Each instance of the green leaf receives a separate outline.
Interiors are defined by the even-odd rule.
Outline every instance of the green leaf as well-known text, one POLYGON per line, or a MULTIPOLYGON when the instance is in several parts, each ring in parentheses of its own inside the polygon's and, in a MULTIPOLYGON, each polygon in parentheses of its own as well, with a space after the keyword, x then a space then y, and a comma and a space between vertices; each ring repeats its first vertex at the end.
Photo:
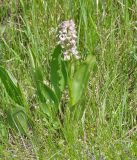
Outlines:
POLYGON ((0 121, 0 142, 3 141, 7 141, 8 139, 8 131, 6 125, 0 121))
POLYGON ((77 102, 78 104, 78 102, 83 94, 87 86, 89 78, 91 74, 90 74, 93 69, 93 68, 95 64, 95 57, 90 55, 90 56, 87 57, 87 58, 83 64, 81 64, 81 65, 74 75, 74 79, 72 80, 71 89, 70 87, 71 101, 71 105, 75 105, 77 102))
POLYGON ((65 65, 64 61, 61 60, 61 47, 59 44, 55 49, 52 55, 51 65, 51 69, 50 76, 51 84, 52 84, 56 94, 60 100, 61 94, 61 93, 64 89, 66 84, 67 76, 66 70, 65 69, 65 65))
POLYGON ((51 88, 49 87, 43 83, 42 87, 43 89, 42 90, 42 94, 43 94, 45 98, 50 99, 48 100, 53 101, 58 107, 58 100, 55 94, 52 90, 53 89, 49 89, 51 88))
POLYGON ((9 96, 18 104, 24 106, 24 103, 23 96, 20 89, 19 85, 16 80, 7 70, 2 67, 0 67, 0 77, 4 85, 9 96))
POLYGON ((42 103, 47 103, 48 105, 48 103, 52 105, 55 104, 58 106, 59 102, 58 103, 58 99, 53 90, 45 84, 44 83, 43 75, 41 70, 40 68, 36 68, 34 72, 35 83, 37 88, 37 93, 39 97, 39 99, 40 99, 42 103))
POLYGON ((9 123, 12 128, 16 129, 16 131, 18 131, 22 134, 27 134, 29 130, 29 119, 26 113, 24 108, 21 106, 14 106, 16 107, 9 109, 11 110, 7 110, 7 118, 9 123))

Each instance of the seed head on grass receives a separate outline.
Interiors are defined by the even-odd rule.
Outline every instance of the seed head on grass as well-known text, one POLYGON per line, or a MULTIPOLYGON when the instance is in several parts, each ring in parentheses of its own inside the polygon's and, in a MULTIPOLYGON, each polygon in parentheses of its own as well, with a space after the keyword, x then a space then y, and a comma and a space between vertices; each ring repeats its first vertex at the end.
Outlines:
POLYGON ((59 43, 61 46, 63 50, 64 60, 70 60, 72 56, 72 55, 77 59, 81 58, 80 57, 80 55, 78 53, 76 43, 77 37, 77 33, 75 28, 75 24, 73 20, 69 20, 67 21, 63 21, 59 26, 59 43))

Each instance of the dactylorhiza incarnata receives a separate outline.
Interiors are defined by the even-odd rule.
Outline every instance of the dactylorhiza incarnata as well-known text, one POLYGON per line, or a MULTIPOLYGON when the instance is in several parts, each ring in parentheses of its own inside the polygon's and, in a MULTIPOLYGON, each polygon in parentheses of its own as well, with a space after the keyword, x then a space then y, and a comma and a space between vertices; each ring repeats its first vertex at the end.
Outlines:
POLYGON ((59 26, 59 43, 61 46, 63 50, 64 60, 70 60, 73 55, 76 59, 80 59, 80 55, 78 53, 76 44, 77 34, 75 27, 75 24, 73 20, 69 20, 67 21, 63 21, 59 26))

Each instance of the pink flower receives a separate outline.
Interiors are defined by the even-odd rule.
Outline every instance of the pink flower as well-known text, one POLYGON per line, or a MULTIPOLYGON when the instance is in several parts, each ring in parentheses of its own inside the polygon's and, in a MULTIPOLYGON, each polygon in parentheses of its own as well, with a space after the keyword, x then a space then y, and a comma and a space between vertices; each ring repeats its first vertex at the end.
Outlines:
POLYGON ((59 42, 58 42, 61 46, 63 49, 64 60, 70 60, 73 55, 76 59, 77 59, 81 58, 80 57, 77 50, 76 43, 77 35, 76 35, 77 33, 75 28, 75 24, 73 20, 67 20, 69 21, 65 21, 60 24, 59 27, 60 31, 59 29, 59 42))

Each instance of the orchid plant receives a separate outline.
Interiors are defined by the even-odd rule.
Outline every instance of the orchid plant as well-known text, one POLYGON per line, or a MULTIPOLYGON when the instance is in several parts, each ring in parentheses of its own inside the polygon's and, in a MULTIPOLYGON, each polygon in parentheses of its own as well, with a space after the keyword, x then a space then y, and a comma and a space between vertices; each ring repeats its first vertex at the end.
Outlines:
MULTIPOLYGON (((63 124, 63 122, 67 112, 73 114, 74 109, 78 109, 78 105, 80 102, 85 92, 87 85, 95 64, 95 58, 93 55, 89 55, 86 60, 82 61, 79 53, 78 53, 76 41, 77 41, 77 36, 75 24, 73 20, 63 21, 59 26, 58 37, 59 41, 51 57, 50 68, 50 75, 49 84, 45 83, 45 77, 41 66, 35 54, 30 51, 30 59, 32 66, 32 77, 36 90, 36 98, 38 98, 39 106, 36 110, 39 110, 42 115, 45 122, 46 126, 51 126, 55 129, 59 127, 59 124, 63 124)), ((16 106, 10 113, 8 117, 11 125, 21 132, 26 133, 28 132, 28 120, 30 123, 31 119, 29 116, 31 114, 29 105, 25 96, 19 84, 11 74, 6 70, 2 67, 0 67, 0 77, 5 87, 8 94, 14 102, 16 106)))

